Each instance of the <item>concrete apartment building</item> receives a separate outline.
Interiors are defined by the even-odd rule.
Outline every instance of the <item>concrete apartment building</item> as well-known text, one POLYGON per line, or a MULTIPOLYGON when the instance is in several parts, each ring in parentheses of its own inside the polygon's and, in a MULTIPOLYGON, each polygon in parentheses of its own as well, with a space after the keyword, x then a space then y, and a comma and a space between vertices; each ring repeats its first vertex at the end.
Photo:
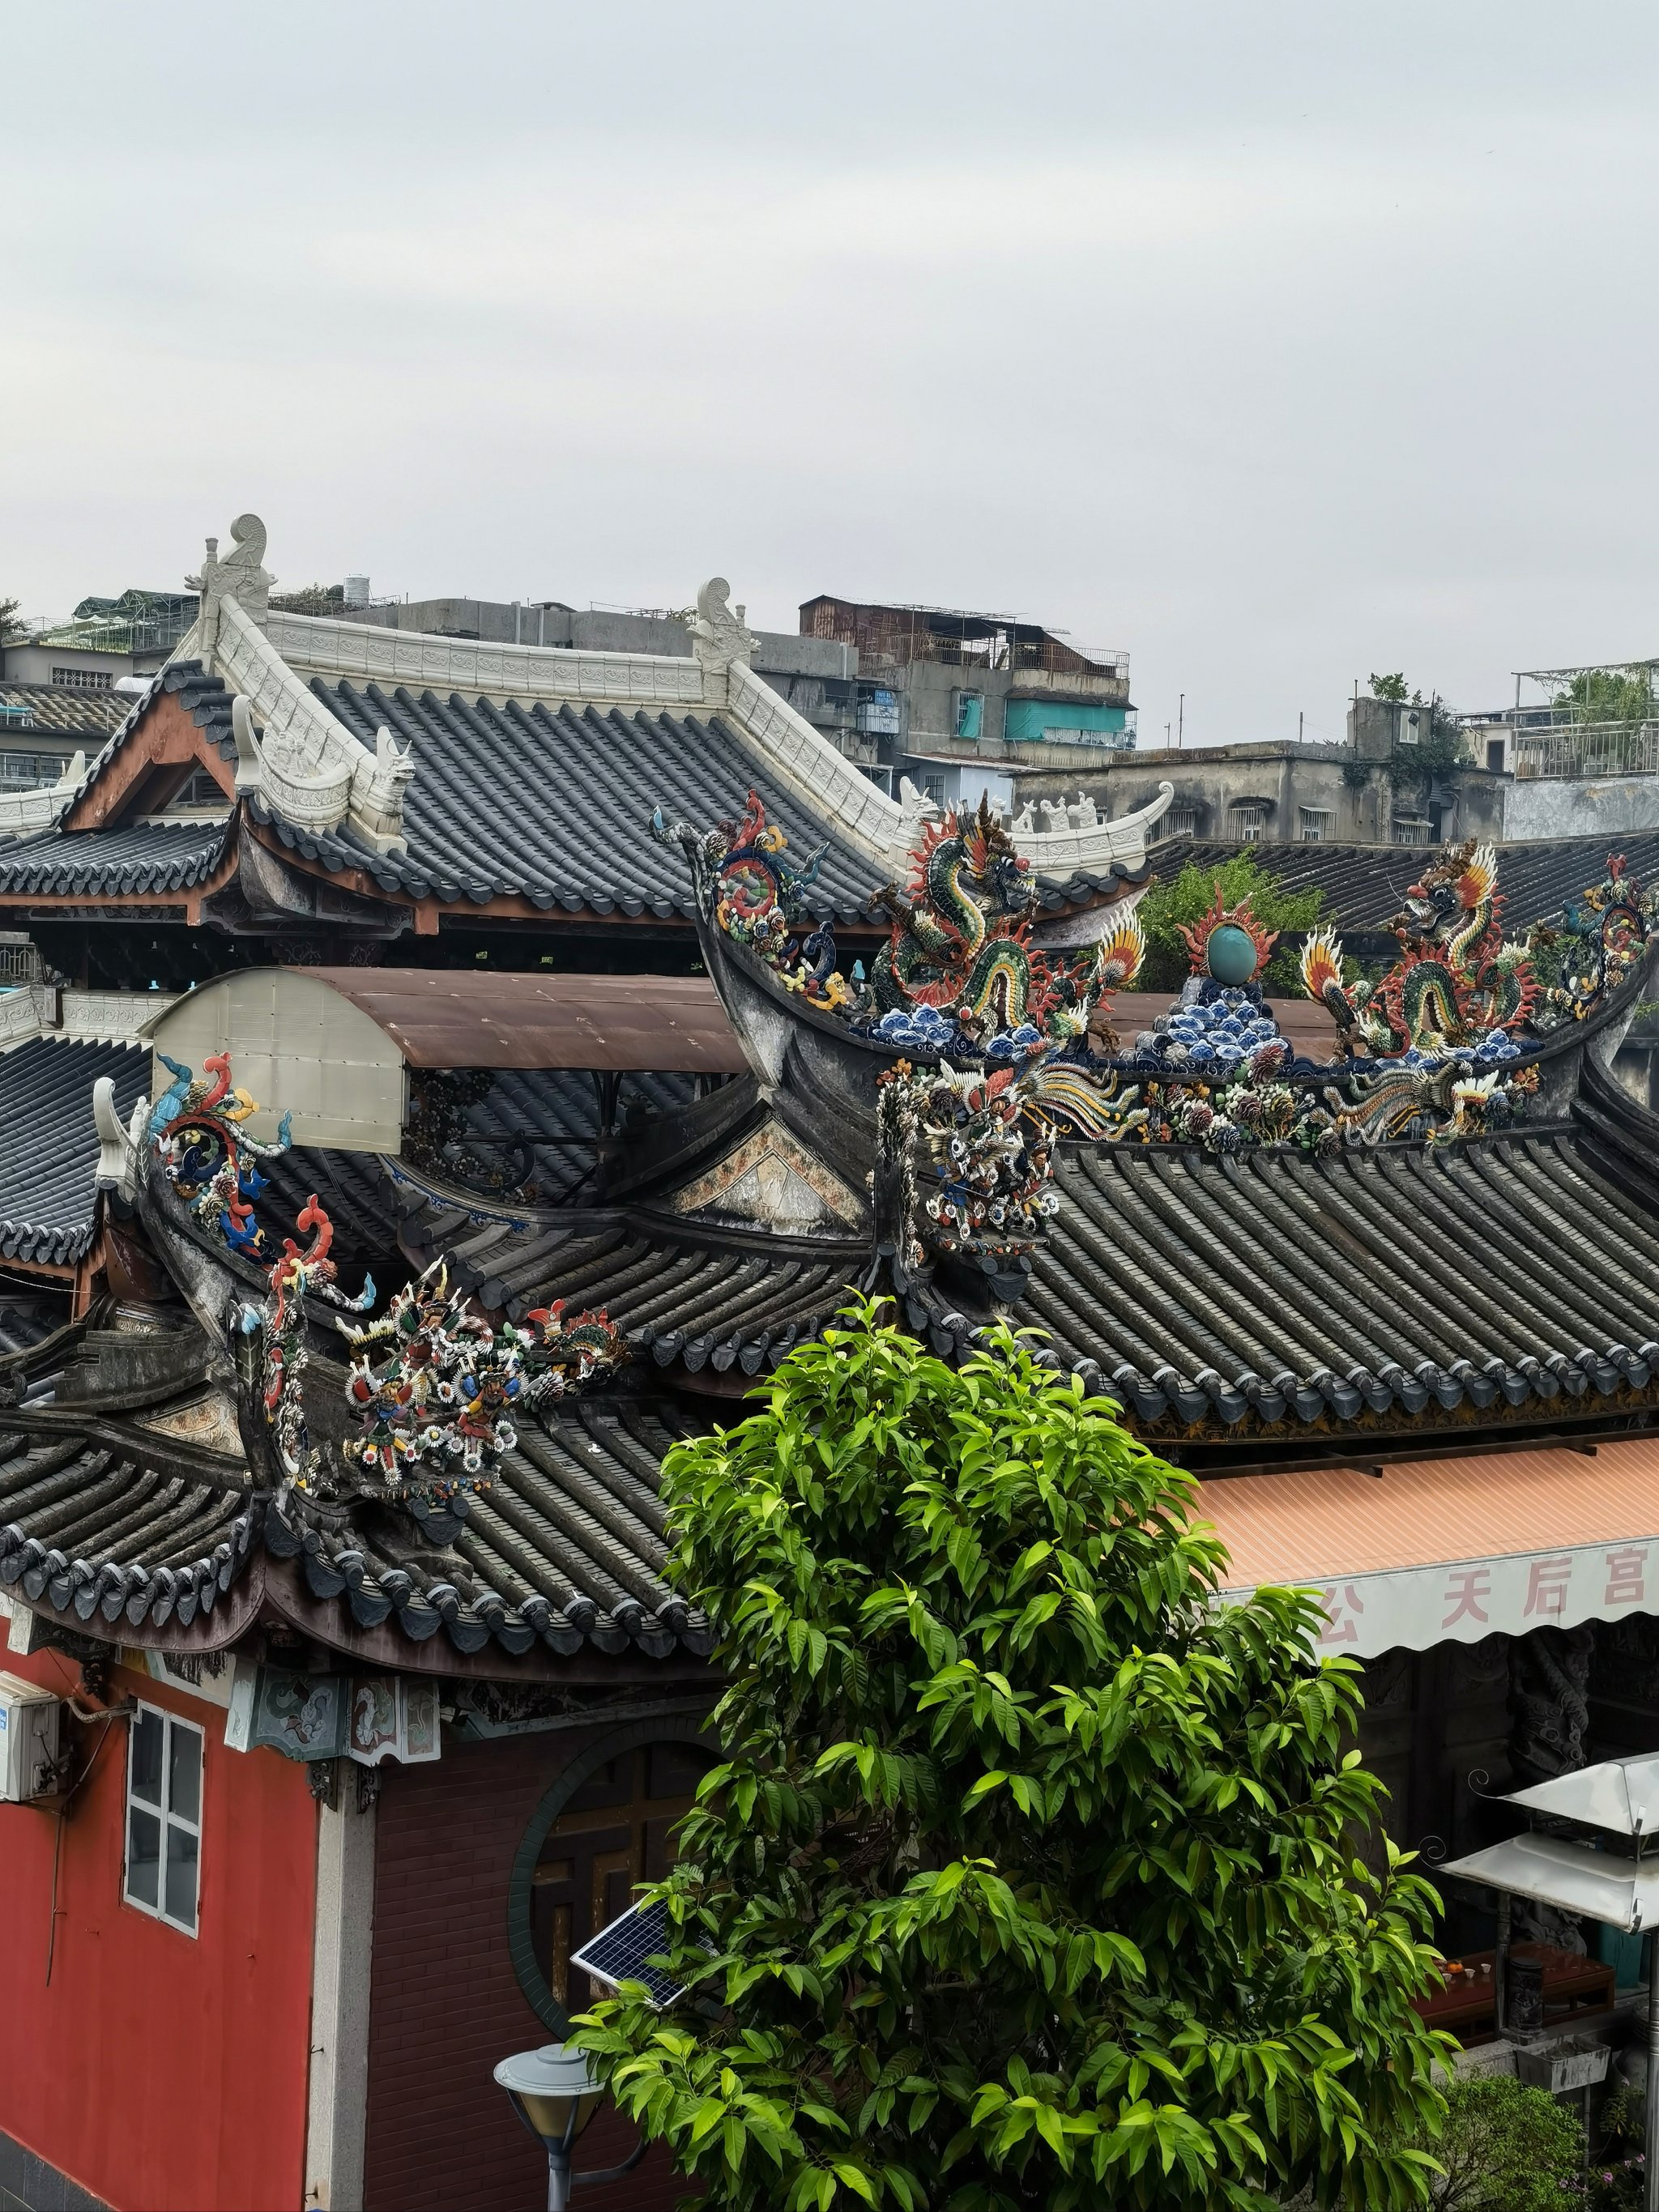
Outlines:
POLYGON ((878 747, 874 772, 892 793, 906 777, 936 804, 975 803, 981 791, 1006 804, 1020 773, 1054 771, 1064 777, 1098 770, 1114 754, 1134 743, 1127 655, 1114 649, 1078 647, 1058 633, 1017 617, 894 603, 856 602, 822 593, 802 605, 799 614, 802 637, 836 645, 854 656, 855 726, 878 747))
POLYGON ((1505 804, 1512 779, 1505 768, 1487 766, 1471 757, 1445 766, 1440 744, 1428 750, 1430 709, 1425 705, 1359 697, 1350 707, 1346 744, 1281 741, 1117 753, 1098 762, 1091 775, 1022 769, 1015 779, 1018 805, 1034 804, 1038 819, 1079 794, 1103 816, 1115 816, 1145 804, 1167 780, 1176 795, 1158 829, 1161 837, 1273 843, 1311 842, 1424 845, 1469 836, 1498 840, 1505 835, 1505 804))

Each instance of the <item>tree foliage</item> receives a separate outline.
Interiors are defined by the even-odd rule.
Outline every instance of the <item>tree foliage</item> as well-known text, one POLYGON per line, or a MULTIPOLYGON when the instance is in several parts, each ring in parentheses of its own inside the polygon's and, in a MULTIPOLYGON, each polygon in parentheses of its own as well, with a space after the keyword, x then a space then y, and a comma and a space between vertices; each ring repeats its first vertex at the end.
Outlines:
POLYGON ((1317 886, 1291 892, 1259 866, 1253 852, 1246 850, 1216 867, 1188 864, 1172 882, 1156 882, 1139 903, 1137 913, 1146 942, 1146 956, 1137 988, 1148 990, 1177 991, 1189 972, 1189 958, 1178 928, 1195 925, 1211 908, 1218 890, 1230 908, 1248 897, 1255 917, 1268 929, 1283 933, 1285 939, 1276 950, 1262 980, 1268 989, 1300 994, 1297 939, 1318 925, 1324 900, 1317 886))
POLYGON ((17 618, 21 610, 21 601, 15 598, 0 597, 0 647, 3 646, 18 635, 21 628, 17 618))
POLYGON ((1652 670, 1639 667, 1630 669, 1597 669, 1583 671, 1554 695, 1552 704, 1579 723, 1640 722, 1655 718, 1656 702, 1652 670))
POLYGON ((1372 696, 1380 701, 1403 703, 1407 700, 1407 687, 1403 672, 1384 674, 1372 673, 1369 679, 1372 696))
POLYGON ((706 1778, 664 1896, 684 2002, 659 2015, 635 1986, 586 2015, 578 2031, 616 2096, 717 2209, 1038 2212, 1100 2206, 1261 2212, 1296 2190, 1373 2212, 1425 2203, 1434 2161, 1413 2139, 1440 2120, 1431 2063, 1445 2049, 1408 2003, 1431 1980, 1432 1893, 1389 1847, 1381 1875, 1353 1856, 1381 1789, 1344 1747, 1359 1700, 1352 1662, 1317 1658, 1311 1595, 1273 1589, 1231 1608, 1213 1604, 1224 1558, 1214 1532, 1188 1523, 1192 1483, 1129 1437, 1108 1410, 1008 1333, 955 1370, 863 1308, 781 1364, 752 1417, 669 1455, 673 1582, 722 1622, 728 1687, 714 1722, 726 1757, 706 1778))
POLYGON ((1498 2076, 1454 2083, 1448 2094, 1448 2115, 1435 2148, 1441 2171, 1432 2184, 1430 2202, 1434 2212, 1567 2212, 1583 2200, 1571 2187, 1583 2160, 1583 2129, 1576 2113, 1539 2088, 1524 2086, 1515 2079, 1498 2076))

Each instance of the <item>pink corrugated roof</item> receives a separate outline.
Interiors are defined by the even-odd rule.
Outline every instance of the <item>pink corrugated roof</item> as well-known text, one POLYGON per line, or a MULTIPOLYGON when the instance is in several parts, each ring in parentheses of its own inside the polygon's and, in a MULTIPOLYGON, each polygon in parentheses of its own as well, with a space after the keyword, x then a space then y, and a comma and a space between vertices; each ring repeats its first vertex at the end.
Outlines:
POLYGON ((1342 1576, 1611 1541, 1659 1534, 1659 1439, 1600 1445, 1594 1456, 1560 1448, 1387 1465, 1379 1478, 1349 1468, 1208 1480, 1200 1486, 1199 1515, 1216 1525, 1231 1555, 1228 1587, 1330 1580, 1342 1576))

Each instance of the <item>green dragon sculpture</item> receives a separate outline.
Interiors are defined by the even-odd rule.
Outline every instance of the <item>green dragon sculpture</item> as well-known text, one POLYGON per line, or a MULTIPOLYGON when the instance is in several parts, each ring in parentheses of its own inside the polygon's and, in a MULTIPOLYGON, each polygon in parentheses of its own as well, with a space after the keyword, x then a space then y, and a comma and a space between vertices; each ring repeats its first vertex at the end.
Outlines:
POLYGON ((1011 1030, 1028 1022, 1056 1036, 1084 1034, 1093 1003, 1103 991, 1123 986, 1138 971, 1144 949, 1139 926, 1131 915, 1108 940, 1071 957, 1055 957, 1030 945, 1029 918, 1036 901, 1036 887, 1006 830, 983 799, 976 816, 950 812, 941 823, 928 824, 913 856, 908 898, 890 884, 876 900, 892 917, 891 936, 873 963, 870 981, 878 1014, 930 1006, 988 1030, 1011 1030))
POLYGON ((1471 841, 1445 851, 1407 891, 1405 907, 1388 925, 1401 947, 1399 959, 1376 984, 1345 982, 1343 957, 1334 930, 1317 933, 1304 945, 1301 964, 1304 988, 1329 1009, 1348 1053, 1362 1046, 1373 1058, 1394 1057, 1414 1049, 1429 1055, 1444 1054, 1496 1030, 1513 1032, 1527 1024, 1539 997, 1539 981, 1525 946, 1504 939, 1493 848, 1471 841))

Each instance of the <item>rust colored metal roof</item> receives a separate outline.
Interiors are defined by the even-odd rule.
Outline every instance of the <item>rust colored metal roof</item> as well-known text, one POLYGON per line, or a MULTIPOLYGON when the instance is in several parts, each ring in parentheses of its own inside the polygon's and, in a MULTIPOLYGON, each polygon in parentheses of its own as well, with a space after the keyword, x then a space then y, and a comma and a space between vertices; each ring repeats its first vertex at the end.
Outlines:
POLYGON ((362 1010, 396 1043, 406 1063, 414 1067, 527 1069, 739 1074, 748 1063, 708 978, 321 967, 307 970, 362 1010))
POLYGON ((1659 1527, 1659 1439, 1602 1444, 1592 1454, 1559 1448, 1384 1465, 1380 1479, 1358 1469, 1338 1469, 1209 1480, 1200 1486, 1198 1516, 1214 1523, 1231 1553, 1229 1588, 1322 1582, 1505 1553, 1536 1553, 1622 1540, 1659 1527))

